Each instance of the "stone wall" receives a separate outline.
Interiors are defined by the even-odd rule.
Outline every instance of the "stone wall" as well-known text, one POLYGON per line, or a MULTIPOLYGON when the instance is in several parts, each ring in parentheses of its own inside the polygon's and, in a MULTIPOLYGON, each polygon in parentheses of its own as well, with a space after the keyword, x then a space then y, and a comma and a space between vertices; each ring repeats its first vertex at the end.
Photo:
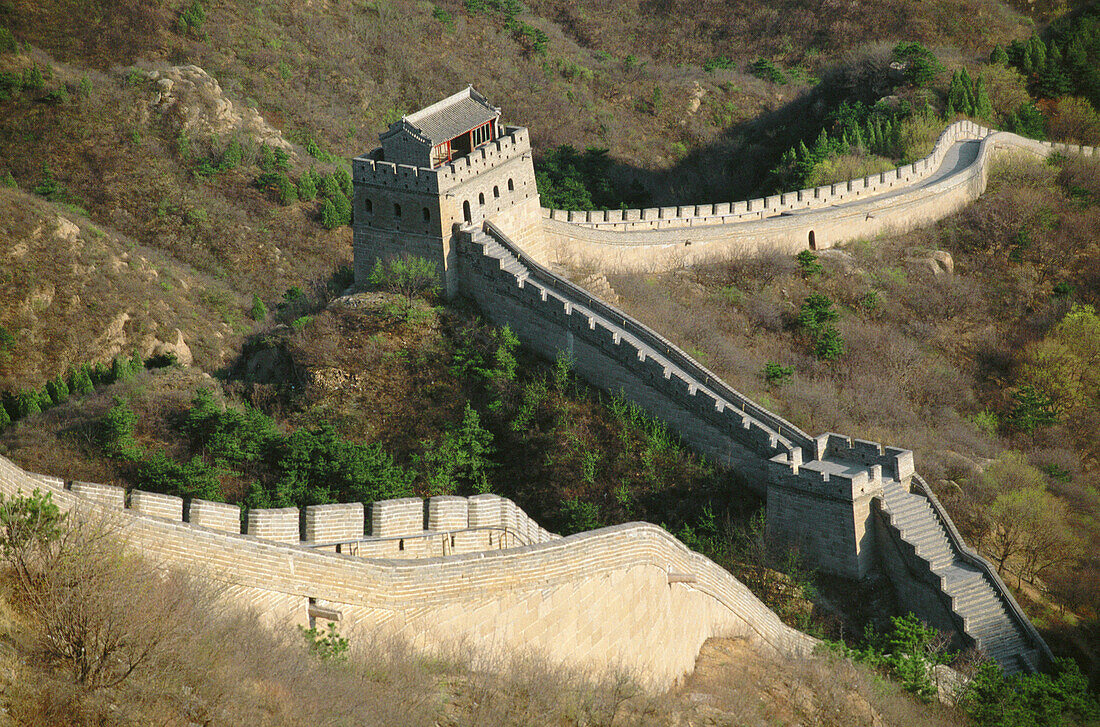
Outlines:
POLYGON ((453 272, 457 263, 451 233, 454 224, 479 223, 488 218, 495 219, 516 241, 538 247, 542 238, 541 208, 535 182, 528 130, 520 127, 508 127, 504 135, 472 151, 469 155, 435 169, 416 167, 382 161, 378 150, 353 160, 355 273, 358 284, 365 283, 376 260, 408 253, 434 261, 440 272, 446 294, 453 295, 457 290, 457 280, 453 272))
MULTIPOLYGON (((307 624, 312 603, 322 603, 339 618, 341 631, 355 639, 393 633, 423 650, 461 648, 463 654, 516 655, 532 652, 577 668, 624 669, 650 688, 663 689, 692 668, 701 643, 711 636, 744 636, 787 655, 810 650, 815 641, 787 627, 729 573, 701 555, 691 552, 660 527, 638 522, 512 548, 443 557, 404 560, 362 558, 149 516, 80 495, 55 479, 29 473, 0 456, 0 491, 8 495, 38 489, 47 491, 64 510, 113 514, 124 538, 136 552, 169 565, 193 569, 211 579, 226 583, 226 594, 274 625, 307 624)), ((469 498, 466 511, 498 523, 510 518, 501 498, 469 498)), ((436 508, 437 523, 457 523, 454 501, 446 500, 436 508)))
POLYGON ((912 165, 871 177, 795 192, 726 205, 708 205, 640 210, 573 212, 543 210, 544 245, 532 251, 537 262, 616 272, 659 272, 771 248, 792 253, 811 247, 821 249, 854 239, 911 229, 945 217, 976 199, 985 189, 989 166, 994 149, 1014 149, 1045 156, 1054 153, 1096 155, 1096 148, 1038 142, 1003 132, 993 132, 966 120, 950 125, 941 136, 932 155, 912 165), (936 174, 956 141, 981 140, 978 155, 971 164, 944 177, 936 174))

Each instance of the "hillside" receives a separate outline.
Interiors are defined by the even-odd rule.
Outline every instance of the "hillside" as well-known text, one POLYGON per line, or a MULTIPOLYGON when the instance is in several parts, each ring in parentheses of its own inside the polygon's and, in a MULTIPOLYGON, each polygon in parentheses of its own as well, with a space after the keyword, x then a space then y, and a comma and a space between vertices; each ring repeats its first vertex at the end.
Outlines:
MULTIPOLYGON (((350 157, 372 148, 385 125, 471 83, 531 132, 543 204, 571 208, 723 201, 871 173, 923 155, 948 120, 962 117, 1052 140, 1100 144, 1100 12, 1096 3, 896 0, 886 5, 803 0, 782 3, 558 0, 320 0, 0 0, 0 452, 29 468, 59 476, 267 507, 488 491, 510 496, 548 529, 568 533, 639 519, 660 523, 743 580, 791 625, 857 644, 867 625, 883 630, 898 607, 880 582, 853 584, 808 574, 796 559, 777 563, 763 551, 759 499, 746 493, 737 473, 717 471, 636 407, 588 388, 561 362, 538 361, 464 302, 427 295, 406 311, 399 296, 376 290, 351 295, 350 157)), ((1100 298, 1100 166, 1060 158, 1050 165, 1003 164, 980 202, 925 230, 858 242, 809 260, 765 255, 663 276, 604 277, 592 269, 568 272, 674 341, 735 387, 811 432, 836 431, 909 448, 969 539, 995 561, 1058 654, 1075 657, 1095 683, 1100 670, 1100 591, 1096 347, 1100 298), (824 296, 844 348, 834 359, 819 356, 801 310, 810 296, 824 296)), ((879 713, 883 724, 935 723, 941 716, 907 703, 881 707, 876 678, 844 668, 840 688, 828 680, 831 663, 773 664, 735 644, 712 644, 699 659, 711 666, 655 706, 587 686, 559 697, 565 703, 621 699, 597 720, 712 721, 843 724, 879 713), (781 687, 754 684, 742 697, 713 685, 740 675, 764 682, 773 669, 784 672, 781 687), (759 717, 754 699, 790 710, 759 717)), ((439 670, 414 662, 381 679, 424 686, 425 719, 474 724, 511 711, 538 685, 501 683, 460 664, 439 670)), ((269 702, 295 689, 293 673, 254 687, 269 702)), ((311 697, 291 696, 281 724, 317 708, 311 697)), ((530 723, 580 719, 554 705, 525 719, 530 723)), ((354 683, 379 682, 371 666, 354 683)))

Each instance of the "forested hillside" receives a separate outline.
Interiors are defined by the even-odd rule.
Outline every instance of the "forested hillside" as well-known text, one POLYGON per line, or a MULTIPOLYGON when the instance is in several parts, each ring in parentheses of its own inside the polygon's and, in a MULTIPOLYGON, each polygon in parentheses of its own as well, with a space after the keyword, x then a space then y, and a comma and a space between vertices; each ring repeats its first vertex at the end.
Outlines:
MULTIPOLYGON (((543 206, 574 209, 727 201, 871 173, 923 157, 946 124, 961 117, 1036 138, 1100 145, 1100 7, 1095 3, 895 0, 891 3, 541 0, 0 0, 0 453, 37 472, 263 507, 491 491, 513 498, 545 527, 563 534, 641 518, 662 524, 744 580, 791 624, 862 648, 877 667, 897 608, 883 583, 838 583, 765 553, 759 500, 746 493, 736 472, 722 472, 688 451, 658 421, 573 377, 568 359, 538 362, 464 301, 442 301, 429 282, 406 297, 384 285, 351 296, 351 157, 371 149, 388 123, 473 83, 514 123, 530 127, 543 206)), ((743 391, 815 434, 830 430, 907 447, 970 540, 992 558, 1059 655, 1072 657, 1095 682, 1100 663, 1099 440, 1100 408, 1100 166, 1058 157, 1048 164, 1005 161, 981 201, 935 226, 796 258, 768 255, 662 276, 611 277, 610 286, 623 305, 743 391)), ((1018 724, 1044 704, 1084 724, 1093 702, 1069 702, 1074 672, 1056 685, 995 686, 969 714, 976 724, 1018 724)), ((469 676, 472 690, 452 690, 455 699, 505 699, 469 676)), ((597 270, 573 270, 578 282, 604 281, 597 270)), ((908 708, 874 707, 905 725, 908 708)), ((794 723, 826 709, 776 716, 794 723)))

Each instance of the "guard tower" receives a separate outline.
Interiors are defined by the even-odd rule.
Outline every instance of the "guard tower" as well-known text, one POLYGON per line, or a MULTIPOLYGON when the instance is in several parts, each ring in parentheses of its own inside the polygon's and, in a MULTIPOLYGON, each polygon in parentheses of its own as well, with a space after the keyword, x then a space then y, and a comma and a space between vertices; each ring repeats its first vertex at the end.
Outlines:
POLYGON ((356 283, 365 283, 376 260, 404 254, 420 256, 436 261, 448 297, 458 292, 458 258, 452 230, 456 224, 480 224, 490 219, 518 245, 533 242, 541 235, 541 211, 535 181, 528 129, 501 125, 500 109, 471 87, 395 122, 380 137, 381 147, 353 160, 354 196, 354 254, 356 283))

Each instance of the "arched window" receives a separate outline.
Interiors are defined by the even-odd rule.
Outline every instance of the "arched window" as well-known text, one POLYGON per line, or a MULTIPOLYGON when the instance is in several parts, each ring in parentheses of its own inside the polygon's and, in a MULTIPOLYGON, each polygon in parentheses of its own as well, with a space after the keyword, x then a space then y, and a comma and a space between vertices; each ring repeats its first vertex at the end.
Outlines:
POLYGON ((483 206, 485 203, 485 198, 484 193, 479 193, 479 204, 483 206))
POLYGON ((400 218, 402 213, 401 212, 401 208, 400 204, 398 204, 394 203, 394 216, 398 218, 400 218))
POLYGON ((366 198, 364 202, 365 206, 365 212, 369 215, 373 214, 373 204, 371 199, 366 198))
POLYGON ((509 177, 507 186, 508 190, 509 191, 514 191, 514 186, 513 179, 509 177))
POLYGON ((816 245, 816 241, 815 232, 811 230, 808 235, 808 242, 810 250, 815 250, 817 249, 816 245))
POLYGON ((494 198, 499 198, 500 196, 499 188, 498 186, 494 186, 493 191, 494 198))
POLYGON ((429 208, 425 207, 423 209, 423 218, 425 222, 429 222, 431 220, 431 216, 429 208))
POLYGON ((468 223, 472 221, 471 210, 469 200, 463 202, 463 213, 464 221, 468 223))

